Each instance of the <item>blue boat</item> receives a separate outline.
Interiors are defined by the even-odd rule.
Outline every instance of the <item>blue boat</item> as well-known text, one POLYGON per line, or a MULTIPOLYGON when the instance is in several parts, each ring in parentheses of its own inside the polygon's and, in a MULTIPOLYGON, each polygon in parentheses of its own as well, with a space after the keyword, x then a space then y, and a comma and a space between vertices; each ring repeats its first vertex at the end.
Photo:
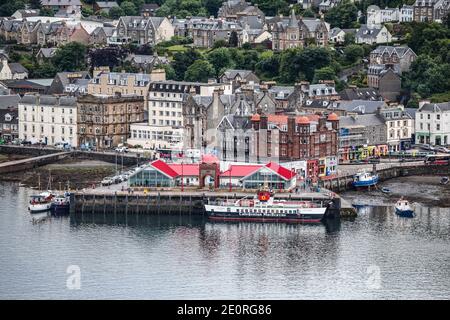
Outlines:
POLYGON ((398 216, 412 218, 414 217, 414 211, 412 207, 406 199, 405 201, 402 197, 402 199, 398 200, 395 206, 395 212, 398 216))
POLYGON ((365 171, 361 171, 354 175, 353 186, 357 188, 370 188, 371 186, 375 186, 378 182, 378 176, 377 174, 373 174, 365 171))

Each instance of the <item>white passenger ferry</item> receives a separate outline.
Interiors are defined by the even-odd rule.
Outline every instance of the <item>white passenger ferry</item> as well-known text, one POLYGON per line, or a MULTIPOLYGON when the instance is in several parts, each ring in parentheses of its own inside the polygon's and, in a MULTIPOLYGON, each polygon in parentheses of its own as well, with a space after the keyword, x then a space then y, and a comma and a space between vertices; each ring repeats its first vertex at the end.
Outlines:
POLYGON ((249 199, 245 198, 235 201, 226 201, 216 204, 205 204, 205 210, 210 220, 229 221, 249 221, 272 222, 317 223, 321 221, 328 207, 323 207, 309 201, 297 201, 277 200, 273 199, 272 194, 268 191, 259 191, 256 199, 249 199))

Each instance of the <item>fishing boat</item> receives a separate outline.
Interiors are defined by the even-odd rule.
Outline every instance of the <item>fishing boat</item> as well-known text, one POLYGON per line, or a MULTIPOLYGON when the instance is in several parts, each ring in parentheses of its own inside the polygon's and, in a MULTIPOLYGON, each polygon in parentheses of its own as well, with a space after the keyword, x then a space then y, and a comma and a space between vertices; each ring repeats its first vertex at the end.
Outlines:
POLYGON ((449 182, 449 177, 444 176, 446 177, 442 177, 440 181, 440 184, 445 185, 447 185, 449 182))
POLYGON ((29 204, 28 209, 30 213, 34 213, 46 211, 50 210, 52 202, 51 200, 52 198, 45 194, 41 194, 37 195, 32 195, 29 204))
POLYGON ((402 198, 399 200, 398 200, 395 206, 395 212, 398 216, 405 217, 410 217, 410 218, 414 217, 414 210, 412 206, 410 205, 409 201, 406 200, 402 198))
POLYGON ((55 196, 52 200, 51 205, 51 212, 55 214, 66 213, 68 213, 70 208, 70 193, 66 192, 64 194, 55 196))
POLYGON ((230 201, 226 200, 212 204, 205 204, 205 210, 209 219, 219 221, 245 221, 268 222, 311 223, 319 223, 325 214, 328 206, 321 206, 309 201, 274 200, 273 193, 268 191, 262 190, 257 193, 257 196, 250 199, 245 197, 236 201, 230 201))
POLYGON ((353 186, 356 188, 369 188, 376 185, 378 182, 378 176, 377 174, 368 172, 363 170, 354 175, 353 180, 353 186))

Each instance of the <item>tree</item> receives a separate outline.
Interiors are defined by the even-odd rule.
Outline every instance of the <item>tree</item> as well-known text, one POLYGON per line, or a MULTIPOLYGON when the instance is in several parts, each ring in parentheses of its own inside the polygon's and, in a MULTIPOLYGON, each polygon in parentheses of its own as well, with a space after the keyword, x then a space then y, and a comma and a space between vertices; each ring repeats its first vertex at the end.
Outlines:
POLYGON ((344 48, 344 52, 345 60, 349 63, 351 64, 356 62, 363 58, 364 56, 364 50, 361 46, 354 44, 353 45, 349 45, 344 48))
POLYGON ((255 0, 254 3, 258 4, 258 8, 262 10, 265 14, 267 16, 276 16, 280 10, 288 8, 288 4, 287 1, 283 0, 255 0))
POLYGON ((83 6, 81 12, 84 17, 88 17, 94 14, 93 9, 89 7, 84 6, 84 8, 83 6))
POLYGON ((54 16, 54 12, 53 9, 46 7, 45 8, 41 8, 40 11, 40 15, 43 16, 47 16, 52 17, 54 16))
POLYGON ((320 69, 316 69, 313 81, 314 83, 318 83, 320 79, 321 80, 336 80, 336 75, 334 69, 331 67, 324 67, 320 69))
POLYGON ((268 54, 261 54, 260 57, 259 61, 255 64, 255 68, 257 75, 263 79, 274 79, 279 75, 280 61, 280 55, 268 54))
POLYGON ((238 45, 238 36, 236 31, 232 31, 230 35, 229 42, 229 46, 232 47, 237 47, 238 45))
POLYGON ((216 77, 226 69, 231 68, 235 65, 234 64, 233 58, 228 48, 219 48, 212 51, 207 55, 207 59, 215 69, 216 71, 216 77))
POLYGON ((94 68, 101 66, 108 66, 111 70, 121 65, 121 62, 125 59, 127 55, 127 51, 121 47, 107 47, 103 48, 95 48, 90 50, 88 56, 90 62, 90 66, 94 68))
POLYGON ((78 71, 86 69, 86 46, 80 43, 76 42, 72 42, 58 48, 53 58, 52 57, 52 62, 55 67, 59 72, 64 71, 78 71))
POLYGON ((214 49, 223 47, 227 47, 228 45, 228 44, 225 40, 221 39, 219 40, 218 40, 213 43, 213 47, 212 48, 214 49))
POLYGON ((218 10, 221 7, 223 0, 204 0, 204 5, 207 11, 210 16, 217 16, 218 10))
POLYGON ((331 27, 350 28, 354 27, 358 16, 358 8, 352 3, 346 0, 335 6, 327 11, 325 15, 325 20, 331 24, 331 27))
POLYGON ((183 80, 185 75, 185 73, 189 66, 194 63, 194 61, 201 59, 201 57, 200 53, 196 50, 192 48, 190 48, 184 52, 179 52, 175 53, 174 58, 172 62, 172 65, 175 72, 175 80, 183 80))
POLYGON ((18 0, 14 1, 6 1, 6 3, 0 5, 0 16, 3 17, 8 17, 12 15, 16 11, 20 9, 24 9, 25 8, 25 4, 23 0, 18 0))
POLYGON ((123 11, 124 15, 128 16, 132 16, 137 15, 137 9, 134 3, 130 1, 125 1, 121 3, 120 7, 123 11))
POLYGON ((207 82, 209 78, 214 77, 215 72, 214 68, 208 61, 202 60, 196 60, 187 70, 185 74, 185 81, 190 81, 207 82))
POLYGON ((112 7, 109 11, 109 17, 112 19, 116 19, 120 18, 120 17, 125 15, 124 10, 120 7, 112 7))
POLYGON ((346 32, 344 36, 344 46, 346 46, 350 44, 354 44, 355 42, 355 34, 352 32, 346 32))
POLYGON ((166 79, 170 80, 174 80, 176 75, 175 72, 174 68, 169 64, 161 64, 154 66, 154 69, 164 69, 166 74, 166 79))
POLYGON ((57 72, 56 68, 50 62, 46 62, 38 66, 35 65, 34 68, 30 70, 30 78, 54 78, 57 72))

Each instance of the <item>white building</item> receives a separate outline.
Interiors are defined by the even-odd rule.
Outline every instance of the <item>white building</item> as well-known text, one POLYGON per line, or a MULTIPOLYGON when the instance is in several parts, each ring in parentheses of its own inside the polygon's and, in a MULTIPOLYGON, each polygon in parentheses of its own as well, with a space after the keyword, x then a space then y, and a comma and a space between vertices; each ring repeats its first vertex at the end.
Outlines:
POLYGON ((416 133, 415 138, 417 144, 446 145, 450 145, 450 102, 438 103, 424 102, 420 104, 415 116, 415 129, 416 133))
POLYGON ((28 141, 45 143, 49 145, 54 145, 59 142, 66 142, 75 148, 77 145, 77 105, 76 98, 71 96, 56 96, 33 94, 28 95, 24 95, 19 102, 18 106, 19 122, 19 138, 28 141))
POLYGON ((23 67, 20 63, 9 63, 8 61, 5 57, 1 57, 0 62, 0 80, 15 80, 24 79, 28 78, 28 70, 23 67))
POLYGON ((415 131, 415 121, 411 115, 405 111, 403 105, 400 105, 396 107, 391 107, 385 108, 380 110, 379 113, 385 122, 386 128, 386 140, 390 151, 399 151, 403 150, 410 149, 413 142, 412 137, 415 131))
POLYGON ((403 5, 400 9, 400 17, 399 21, 402 22, 409 22, 413 21, 413 17, 414 7, 410 5, 403 5))
POLYGON ((355 41, 357 44, 361 44, 365 43, 370 45, 375 44, 384 44, 392 42, 392 36, 385 26, 383 26, 380 28, 370 28, 366 25, 361 25, 357 32, 355 37, 355 41))
POLYGON ((189 94, 193 94, 208 97, 212 97, 215 88, 221 88, 225 94, 232 94, 232 83, 219 83, 212 81, 207 83, 176 81, 155 81, 150 83, 148 95, 148 122, 149 128, 146 129, 147 135, 145 139, 143 133, 141 136, 143 140, 139 140, 139 131, 144 132, 142 125, 132 125, 131 129, 132 133, 131 142, 140 145, 152 148, 178 148, 183 145, 182 140, 184 127, 183 116, 183 103, 189 94), (136 138, 132 135, 134 131, 138 132, 136 138))

